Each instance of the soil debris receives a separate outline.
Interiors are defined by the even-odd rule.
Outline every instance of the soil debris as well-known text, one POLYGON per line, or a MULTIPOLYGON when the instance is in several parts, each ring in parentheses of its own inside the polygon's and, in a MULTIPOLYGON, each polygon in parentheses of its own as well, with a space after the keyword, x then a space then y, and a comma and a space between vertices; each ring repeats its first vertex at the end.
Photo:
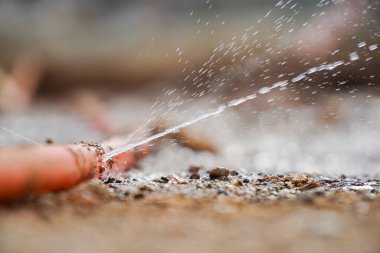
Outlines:
POLYGON ((245 178, 244 180, 243 178, 243 183, 249 183, 251 181, 249 179, 245 178))
POLYGON ((306 185, 308 182, 308 178, 306 176, 302 175, 295 178, 292 178, 291 180, 293 184, 297 187, 300 187, 306 185))
POLYGON ((217 167, 209 171, 209 176, 211 180, 217 180, 215 179, 222 180, 226 180, 230 172, 228 169, 221 167, 217 167))
POLYGON ((112 183, 102 182, 108 186, 118 196, 123 199, 128 198, 134 199, 134 195, 138 193, 143 193, 146 198, 162 196, 162 197, 173 196, 191 196, 205 198, 212 198, 219 195, 224 195, 240 201, 256 201, 265 202, 267 201, 299 199, 303 203, 318 203, 318 199, 323 198, 331 198, 339 194, 351 194, 364 201, 380 200, 380 179, 368 177, 348 177, 344 179, 338 177, 329 179, 327 184, 325 177, 318 175, 270 175, 251 173, 240 173, 236 176, 231 176, 231 171, 225 168, 218 167, 206 172, 201 171, 190 175, 186 173, 180 174, 171 174, 155 179, 133 177, 117 178, 122 181, 111 180, 112 183), (126 192, 130 193, 126 197, 126 192))
MULTIPOLYGON (((190 133, 186 130, 182 129, 167 135, 167 138, 169 138, 175 141, 179 144, 185 147, 192 149, 193 151, 200 152, 204 152, 217 153, 217 149, 215 145, 211 143, 208 139, 202 137, 198 134, 190 133)), ((160 121, 152 128, 151 133, 152 135, 165 131, 168 127, 169 129, 169 125, 167 122, 161 121, 160 121)))
POLYGON ((242 181, 238 180, 234 181, 233 185, 238 187, 243 186, 243 185, 242 181))
POLYGON ((187 181, 184 179, 183 179, 180 177, 174 174, 170 174, 169 176, 168 174, 168 179, 176 183, 181 184, 187 184, 187 181))
POLYGON ((307 184, 299 188, 300 191, 304 191, 312 189, 320 186, 320 184, 313 180, 311 181, 307 184))
POLYGON ((166 177, 161 177, 160 179, 156 180, 155 181, 159 183, 164 183, 165 184, 169 182, 169 179, 166 177))
POLYGON ((233 176, 238 176, 239 174, 237 171, 233 170, 231 172, 230 170, 230 175, 233 176))
MULTIPOLYGON (((195 180, 191 179, 188 172, 152 177, 122 173, 104 180, 95 179, 69 191, 39 196, 11 206, 0 206, 0 225, 8 224, 7 234, 13 234, 14 246, 29 228, 32 235, 36 226, 40 238, 33 237, 29 240, 39 243, 41 237, 47 241, 56 239, 56 233, 65 238, 69 237, 76 242, 82 242, 83 238, 72 234, 72 229, 93 234, 84 241, 85 245, 92 245, 93 236, 99 234, 99 224, 103 231, 99 238, 111 244, 122 233, 121 241, 126 249, 141 249, 141 239, 150 252, 155 250, 151 242, 159 238, 157 243, 166 240, 165 249, 169 248, 180 232, 182 238, 192 237, 189 246, 197 239, 204 240, 205 250, 200 252, 208 252, 210 243, 203 236, 197 237, 201 227, 203 234, 213 235, 218 232, 218 245, 229 239, 231 234, 239 236, 234 237, 234 248, 252 243, 252 238, 263 245, 274 245, 273 240, 287 236, 279 247, 270 251, 258 251, 263 252, 279 252, 289 241, 289 234, 296 245, 303 243, 302 248, 306 248, 320 238, 319 245, 326 242, 326 236, 330 237, 326 247, 331 248, 331 240, 335 240, 340 248, 343 241, 348 243, 354 240, 361 245, 377 245, 380 220, 379 214, 380 208, 380 181, 379 177, 362 176, 341 178, 337 177, 326 177, 315 174, 305 176, 295 175, 274 175, 240 172, 237 176, 232 176, 230 171, 223 168, 214 168, 219 170, 218 176, 227 177, 228 180, 214 180, 209 177, 209 172, 198 171, 199 179, 195 180), (28 219, 20 219, 21 215, 28 214, 28 219), (174 233, 162 233, 163 229, 174 233), (222 236, 227 231, 228 235, 222 236)), ((376 249, 364 251, 357 248, 343 252, 380 252, 376 249)), ((3 239, 2 245, 9 245, 10 240, 3 239)), ((229 252, 215 247, 215 252, 229 252)), ((336 250, 322 250, 319 252, 340 252, 336 250)), ((90 252, 103 252, 107 249, 99 251, 95 248, 90 252)), ((40 252, 38 247, 30 252, 40 252)), ((297 246, 292 247, 287 252, 291 252, 297 246)))
POLYGON ((192 174, 190 175, 190 179, 200 179, 200 175, 197 173, 192 174))
POLYGON ((180 144, 193 150, 197 152, 201 152, 203 151, 213 153, 217 153, 217 148, 206 139, 200 137, 193 134, 189 134, 186 130, 181 130, 179 131, 171 134, 170 137, 177 141, 180 144))

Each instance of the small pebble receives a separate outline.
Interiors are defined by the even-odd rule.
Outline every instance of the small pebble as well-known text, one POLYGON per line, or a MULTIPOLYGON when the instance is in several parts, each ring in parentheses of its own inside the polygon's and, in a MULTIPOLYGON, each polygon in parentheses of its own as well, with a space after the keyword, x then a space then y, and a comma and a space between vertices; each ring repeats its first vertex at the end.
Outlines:
POLYGON ((242 181, 238 180, 234 182, 233 185, 239 187, 243 185, 242 181))
POLYGON ((234 170, 233 169, 230 173, 231 176, 236 176, 240 174, 236 171, 234 170))
POLYGON ((105 184, 115 183, 116 179, 111 177, 106 178, 103 182, 105 184))
POLYGON ((197 173, 192 174, 190 175, 190 179, 200 179, 200 175, 197 173))
POLYGON ((186 180, 174 174, 169 174, 167 178, 170 180, 171 180, 179 184, 187 184, 186 180))
POLYGON ((161 177, 159 181, 159 182, 164 183, 168 183, 169 181, 170 180, 166 177, 161 177))
POLYGON ((230 173, 228 169, 220 167, 217 167, 208 172, 211 180, 220 179, 226 179, 229 174, 230 173))

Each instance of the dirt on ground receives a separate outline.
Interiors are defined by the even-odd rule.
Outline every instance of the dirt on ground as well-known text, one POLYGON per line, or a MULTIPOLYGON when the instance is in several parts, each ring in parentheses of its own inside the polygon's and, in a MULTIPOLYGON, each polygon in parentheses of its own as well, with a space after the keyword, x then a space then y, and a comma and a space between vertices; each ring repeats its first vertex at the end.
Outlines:
POLYGON ((83 184, 71 191, 31 197, 16 203, 2 205, 0 209, 0 252, 212 252, 380 252, 380 179, 372 177, 347 177, 343 175, 334 178, 317 175, 300 174, 290 175, 247 174, 222 168, 207 171, 192 167, 188 172, 181 174, 170 174, 159 178, 136 177, 124 175, 112 176, 83 184))

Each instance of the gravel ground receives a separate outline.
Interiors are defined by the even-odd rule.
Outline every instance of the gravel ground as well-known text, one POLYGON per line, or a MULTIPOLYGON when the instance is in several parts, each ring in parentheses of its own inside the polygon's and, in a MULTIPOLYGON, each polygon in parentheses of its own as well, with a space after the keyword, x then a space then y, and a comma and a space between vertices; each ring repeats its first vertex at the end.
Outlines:
POLYGON ((180 252, 279 252, 379 252, 380 248, 378 237, 380 230, 380 180, 372 177, 345 177, 329 178, 316 175, 285 175, 245 174, 235 171, 217 170, 207 172, 201 169, 198 173, 193 168, 184 175, 170 174, 166 176, 151 179, 124 175, 106 178, 103 182, 95 180, 68 192, 35 197, 10 205, 3 205, 0 209, 0 252, 180 252))

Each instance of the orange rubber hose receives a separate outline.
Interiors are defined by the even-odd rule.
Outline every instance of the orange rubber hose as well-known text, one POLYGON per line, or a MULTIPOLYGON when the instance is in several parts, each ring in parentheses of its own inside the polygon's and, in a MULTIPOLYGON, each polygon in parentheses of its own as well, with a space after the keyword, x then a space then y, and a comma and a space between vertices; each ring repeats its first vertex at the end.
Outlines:
MULTIPOLYGON (((20 198, 33 193, 52 192, 64 190, 68 189, 87 179, 94 177, 98 172, 102 172, 102 154, 103 149, 99 149, 99 146, 79 144, 77 145, 63 146, 57 145, 35 146, 4 148, 0 148, 0 201, 12 200, 20 198)), ((146 150, 142 151, 133 151, 122 154, 114 158, 110 167, 114 170, 127 170, 135 166, 139 159, 146 155, 146 150)))

